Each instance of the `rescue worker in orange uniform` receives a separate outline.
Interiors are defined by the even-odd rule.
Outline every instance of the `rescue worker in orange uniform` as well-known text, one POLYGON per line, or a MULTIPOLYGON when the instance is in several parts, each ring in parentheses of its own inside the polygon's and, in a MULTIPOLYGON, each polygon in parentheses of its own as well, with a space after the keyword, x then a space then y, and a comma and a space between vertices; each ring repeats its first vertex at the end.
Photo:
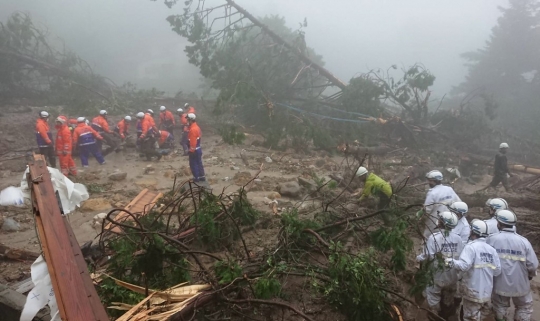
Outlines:
POLYGON ((189 132, 188 136, 189 144, 189 163, 193 176, 193 182, 201 182, 206 181, 205 176, 204 168, 202 162, 202 152, 200 144, 201 142, 201 131, 196 121, 196 115, 192 113, 188 113, 187 118, 189 125, 189 132))
POLYGON ((116 141, 115 142, 113 131, 110 130, 107 118, 107 110, 101 110, 100 115, 93 118, 91 127, 100 134, 103 138, 108 147, 104 152, 102 149, 102 140, 97 141, 97 147, 104 157, 113 151, 119 152, 120 150, 116 141))
POLYGON ((67 117, 61 115, 56 119, 56 123, 55 128, 57 129, 56 144, 56 152, 59 160, 61 172, 66 176, 70 175, 77 176, 77 170, 74 161, 72 157, 72 134, 67 124, 68 122, 67 117))
POLYGON ((177 109, 177 113, 180 119, 180 124, 182 132, 180 140, 180 143, 183 149, 184 154, 182 155, 187 156, 188 156, 188 139, 189 125, 187 119, 187 115, 182 108, 177 109))
POLYGON ((140 152, 146 156, 147 161, 151 160, 152 156, 157 156, 159 160, 161 156, 156 150, 155 144, 156 142, 156 137, 159 133, 155 125, 155 122, 153 118, 153 111, 149 108, 146 113, 141 120, 141 134, 139 137, 138 142, 140 146, 140 152))
POLYGON ((191 113, 196 114, 195 109, 195 108, 188 103, 185 103, 184 108, 186 110, 186 114, 187 114, 191 113))
POLYGON ((114 130, 114 132, 118 134, 122 140, 123 141, 125 141, 126 137, 128 134, 129 125, 132 120, 131 116, 125 116, 122 120, 118 122, 114 130))
POLYGON ((176 123, 175 120, 174 115, 168 110, 167 110, 165 106, 161 106, 160 109, 160 122, 159 127, 160 129, 164 129, 172 135, 173 135, 173 130, 176 123))
POLYGON ((159 132, 159 137, 158 144, 160 149, 172 149, 174 145, 174 138, 172 134, 167 131, 163 130, 162 130, 160 131, 159 132))
POLYGON ((88 167, 88 157, 91 153, 101 165, 105 164, 105 161, 96 143, 96 139, 101 140, 104 138, 90 126, 86 124, 86 119, 82 117, 77 118, 78 124, 73 133, 73 144, 79 146, 80 157, 81 161, 83 167, 88 167))
POLYGON ((53 137, 48 124, 49 113, 45 111, 40 111, 38 120, 36 122, 36 130, 35 128, 37 142, 39 149, 39 153, 45 156, 51 167, 56 167, 56 161, 54 147, 53 137))

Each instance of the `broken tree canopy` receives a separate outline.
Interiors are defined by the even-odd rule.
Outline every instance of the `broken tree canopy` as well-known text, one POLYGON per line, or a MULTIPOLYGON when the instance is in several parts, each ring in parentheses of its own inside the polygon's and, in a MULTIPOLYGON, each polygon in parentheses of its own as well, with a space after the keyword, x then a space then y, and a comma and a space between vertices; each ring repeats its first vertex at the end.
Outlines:
POLYGON ((148 106, 152 99, 161 94, 156 90, 137 90, 131 83, 119 87, 107 78, 94 73, 89 64, 75 53, 65 48, 65 44, 57 45, 52 43, 47 30, 34 25, 29 15, 21 13, 15 13, 9 17, 5 23, 0 22, 0 96, 4 104, 14 99, 27 98, 38 100, 45 104, 65 106, 66 111, 74 113, 81 112, 85 115, 106 107, 112 113, 148 106))

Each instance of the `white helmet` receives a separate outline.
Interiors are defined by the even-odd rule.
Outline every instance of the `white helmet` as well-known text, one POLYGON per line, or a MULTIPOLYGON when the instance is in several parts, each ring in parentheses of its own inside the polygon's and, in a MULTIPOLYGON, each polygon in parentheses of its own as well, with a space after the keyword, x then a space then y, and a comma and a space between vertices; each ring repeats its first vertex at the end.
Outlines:
POLYGON ((147 112, 153 115, 154 113, 155 112, 151 109, 147 109, 147 112))
POLYGON ((64 124, 66 123, 66 118, 62 116, 58 116, 60 117, 57 117, 55 121, 64 124))
POLYGON ((160 111, 165 111, 166 109, 166 107, 165 106, 161 106, 160 109, 160 111))
POLYGON ((455 202, 448 206, 448 209, 452 212, 464 216, 467 214, 468 210, 468 206, 466 203, 459 201, 460 202, 455 202))
POLYGON ((496 198, 492 199, 488 199, 486 202, 486 206, 494 210, 508 210, 508 205, 506 201, 504 199, 500 198, 496 198))
POLYGON ((185 103, 184 106, 185 108, 189 107, 189 103, 185 103))
POLYGON ((426 179, 430 180, 441 181, 443 180, 443 175, 440 171, 436 170, 432 170, 426 174, 426 179))
POLYGON ((124 119, 129 122, 133 120, 132 119, 131 116, 127 115, 129 116, 125 116, 124 119))
POLYGON ((191 113, 187 114, 188 121, 189 120, 194 120, 196 119, 196 115, 194 113, 191 113))
POLYGON ((41 118, 47 118, 49 117, 49 113, 45 111, 40 111, 39 115, 40 115, 41 118))
POLYGON ((178 108, 177 111, 179 113, 183 113, 183 109, 182 108, 178 108))
POLYGON ((86 121, 85 117, 78 117, 77 120, 78 123, 84 123, 86 121))
POLYGON ((473 219, 470 225, 471 225, 471 232, 481 237, 485 237, 489 235, 488 231, 488 227, 486 222, 482 220, 477 219, 473 219))
POLYGON ((360 177, 368 173, 368 171, 365 167, 361 166, 362 167, 359 167, 356 173, 356 177, 360 177))
POLYGON ((501 149, 505 149, 509 148, 509 145, 508 144, 503 142, 503 143, 500 144, 499 148, 501 149))
POLYGON ((458 223, 458 218, 456 214, 448 211, 443 211, 445 212, 439 213, 439 218, 440 220, 443 224, 445 228, 452 229, 456 227, 458 223))
POLYGON ((105 110, 100 110, 99 114, 102 115, 107 115, 107 111, 105 110))
POLYGON ((509 210, 499 210, 495 215, 496 220, 501 223, 507 225, 513 226, 517 223, 517 219, 516 214, 509 210))
POLYGON ((136 117, 140 119, 144 118, 144 113, 142 112, 138 112, 136 115, 136 117))

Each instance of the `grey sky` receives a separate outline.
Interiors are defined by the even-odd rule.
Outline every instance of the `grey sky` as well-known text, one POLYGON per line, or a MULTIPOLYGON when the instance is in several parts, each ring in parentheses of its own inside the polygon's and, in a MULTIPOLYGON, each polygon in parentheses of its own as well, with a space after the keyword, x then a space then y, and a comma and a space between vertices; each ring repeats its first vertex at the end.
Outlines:
MULTIPOLYGON (((408 66, 418 62, 423 64, 437 76, 434 94, 441 96, 462 80, 466 71, 459 55, 464 52, 474 50, 484 45, 500 13, 496 7, 507 5, 507 0, 336 0, 331 2, 320 0, 236 0, 239 4, 255 15, 277 14, 285 17, 289 26, 295 29, 306 17, 309 25, 305 30, 307 43, 323 56, 328 69, 347 82, 355 74, 378 68, 387 68, 391 65, 408 66)), ((189 91, 196 89, 199 77, 196 68, 188 64, 183 51, 186 41, 171 31, 165 19, 169 14, 181 12, 181 3, 169 10, 161 0, 154 2, 147 0, 46 0, 0 0, 0 16, 2 20, 14 10, 29 11, 35 20, 49 27, 52 33, 65 40, 66 44, 91 63, 97 71, 121 83, 125 81, 139 82, 146 87, 154 85, 165 89, 171 94, 178 89, 189 91)), ((208 3, 221 3, 221 0, 209 0, 208 3)))

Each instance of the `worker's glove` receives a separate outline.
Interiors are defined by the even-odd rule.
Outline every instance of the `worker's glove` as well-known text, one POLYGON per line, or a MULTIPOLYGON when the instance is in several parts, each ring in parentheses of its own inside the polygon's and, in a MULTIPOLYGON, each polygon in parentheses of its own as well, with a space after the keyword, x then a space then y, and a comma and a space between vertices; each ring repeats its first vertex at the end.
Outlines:
POLYGON ((453 267, 454 263, 453 264, 453 259, 451 258, 445 258, 444 260, 446 268, 447 267, 453 267))

